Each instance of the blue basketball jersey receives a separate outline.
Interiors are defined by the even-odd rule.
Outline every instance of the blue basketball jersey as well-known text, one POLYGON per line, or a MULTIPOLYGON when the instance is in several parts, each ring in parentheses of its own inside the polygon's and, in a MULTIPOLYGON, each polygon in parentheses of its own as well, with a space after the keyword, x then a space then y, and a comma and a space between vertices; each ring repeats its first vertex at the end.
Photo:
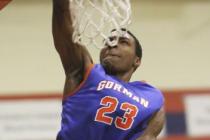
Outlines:
POLYGON ((85 81, 83 81, 79 89, 76 90, 75 93, 70 96, 65 97, 62 104, 63 105, 62 114, 62 120, 61 129, 57 136, 57 140, 136 140, 144 131, 151 116, 161 108, 163 104, 163 96, 159 90, 145 83, 139 81, 131 82, 126 83, 120 80, 113 76, 107 75, 104 69, 100 64, 96 64, 91 68, 85 81))

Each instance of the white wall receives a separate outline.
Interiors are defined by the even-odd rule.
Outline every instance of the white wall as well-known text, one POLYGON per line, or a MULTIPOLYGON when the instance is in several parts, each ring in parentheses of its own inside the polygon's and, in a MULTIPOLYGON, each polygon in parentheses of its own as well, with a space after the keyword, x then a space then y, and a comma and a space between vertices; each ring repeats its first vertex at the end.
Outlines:
MULTIPOLYGON (((144 49, 142 64, 141 68, 134 75, 132 80, 145 80, 161 88, 206 88, 210 87, 210 35, 210 1, 173 1, 167 2, 151 0, 149 1, 132 0, 133 12, 133 23, 130 28, 134 33, 139 38, 144 49)), ((11 93, 49 91, 62 91, 64 80, 64 73, 58 56, 53 46, 53 42, 51 32, 51 0, 14 0, 7 7, 0 12, 0 94, 11 93)), ((94 48, 88 48, 97 62, 99 50, 94 48)))
POLYGON ((210 1, 169 1, 165 1, 161 2, 156 0, 148 2, 135 1, 134 7, 134 17, 140 17, 134 19, 134 26, 132 26, 132 29, 138 29, 136 33, 137 33, 144 47, 144 54, 143 65, 142 70, 139 71, 139 75, 144 79, 147 79, 156 85, 161 87, 182 88, 210 87, 210 43, 209 39, 210 35, 210 1))

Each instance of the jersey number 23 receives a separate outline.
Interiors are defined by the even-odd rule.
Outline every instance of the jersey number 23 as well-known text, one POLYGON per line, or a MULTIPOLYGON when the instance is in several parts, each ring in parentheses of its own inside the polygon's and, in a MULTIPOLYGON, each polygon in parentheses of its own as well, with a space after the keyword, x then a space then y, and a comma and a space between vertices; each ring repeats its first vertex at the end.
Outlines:
POLYGON ((138 108, 134 105, 127 102, 125 102, 120 104, 120 109, 124 111, 124 115, 122 117, 118 116, 117 116, 114 118, 110 116, 107 115, 115 112, 119 103, 118 99, 114 97, 108 96, 106 96, 101 99, 100 105, 103 105, 97 111, 95 118, 95 121, 104 123, 108 125, 111 125, 113 122, 114 120, 114 125, 118 128, 123 130, 127 130, 131 128, 134 121, 134 119, 137 115, 138 113, 138 108))

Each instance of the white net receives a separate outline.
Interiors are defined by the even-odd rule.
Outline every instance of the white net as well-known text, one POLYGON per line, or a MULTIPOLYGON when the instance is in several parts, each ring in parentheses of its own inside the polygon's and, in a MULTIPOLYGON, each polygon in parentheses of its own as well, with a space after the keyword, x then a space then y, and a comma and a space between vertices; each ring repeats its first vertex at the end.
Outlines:
POLYGON ((71 16, 72 16, 74 32, 73 35, 73 39, 75 43, 79 43, 84 45, 87 46, 94 46, 98 48, 102 48, 104 44, 102 43, 105 39, 110 45, 114 45, 117 44, 112 42, 107 39, 110 34, 112 29, 116 29, 117 32, 118 30, 120 35, 121 34, 120 29, 122 28, 126 28, 126 30, 131 22, 131 9, 130 0, 70 0, 71 16))

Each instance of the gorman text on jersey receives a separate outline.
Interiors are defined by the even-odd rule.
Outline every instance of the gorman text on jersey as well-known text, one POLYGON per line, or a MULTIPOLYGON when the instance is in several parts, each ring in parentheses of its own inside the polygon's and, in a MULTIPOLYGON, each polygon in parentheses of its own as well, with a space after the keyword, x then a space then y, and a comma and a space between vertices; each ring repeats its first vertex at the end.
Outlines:
POLYGON ((127 91, 129 90, 127 89, 122 85, 116 83, 112 81, 102 80, 104 81, 100 81, 97 87, 97 91, 99 91, 105 89, 112 89, 127 96, 137 102, 144 106, 146 108, 148 108, 149 104, 149 101, 145 100, 147 99, 141 98, 139 97, 134 95, 131 91, 127 91))

